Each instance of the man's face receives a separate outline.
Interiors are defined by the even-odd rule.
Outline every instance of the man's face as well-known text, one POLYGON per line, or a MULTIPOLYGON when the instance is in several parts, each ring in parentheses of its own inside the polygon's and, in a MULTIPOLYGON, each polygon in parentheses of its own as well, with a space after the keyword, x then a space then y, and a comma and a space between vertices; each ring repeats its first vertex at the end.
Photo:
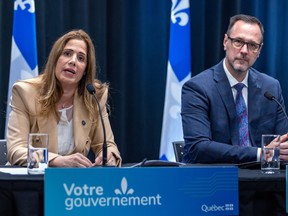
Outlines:
POLYGON ((226 65, 229 71, 235 78, 239 77, 245 77, 246 73, 250 67, 254 64, 256 60, 259 56, 262 46, 261 47, 262 41, 262 36, 260 28, 257 24, 246 23, 243 21, 237 21, 232 28, 229 35, 225 34, 223 45, 226 52, 226 65))

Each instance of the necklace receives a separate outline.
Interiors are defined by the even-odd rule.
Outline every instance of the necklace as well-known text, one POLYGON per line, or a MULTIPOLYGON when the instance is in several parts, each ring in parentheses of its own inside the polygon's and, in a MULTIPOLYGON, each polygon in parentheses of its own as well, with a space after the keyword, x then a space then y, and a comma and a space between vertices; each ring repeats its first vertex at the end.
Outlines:
POLYGON ((73 96, 61 98, 58 103, 58 107, 62 109, 70 107, 73 103, 74 95, 71 95, 73 96))
POLYGON ((64 104, 66 103, 62 104, 61 108, 63 109, 66 108, 70 107, 73 103, 72 104, 68 103, 64 104))
POLYGON ((68 101, 63 103, 61 104, 63 105, 60 104, 61 109, 67 108, 71 106, 73 103, 73 101, 68 101))

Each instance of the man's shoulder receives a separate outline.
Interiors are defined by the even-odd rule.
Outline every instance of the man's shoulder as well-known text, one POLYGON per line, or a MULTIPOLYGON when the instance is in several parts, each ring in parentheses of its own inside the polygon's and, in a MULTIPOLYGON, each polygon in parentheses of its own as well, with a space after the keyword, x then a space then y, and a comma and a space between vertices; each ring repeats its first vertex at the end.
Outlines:
POLYGON ((191 77, 190 82, 206 82, 204 83, 211 82, 215 82, 213 81, 215 77, 215 73, 221 74, 222 72, 223 74, 225 73, 223 68, 223 64, 222 61, 217 64, 210 67, 191 77))
POLYGON ((252 78, 254 79, 261 80, 263 82, 274 82, 278 83, 279 81, 275 78, 265 73, 261 72, 254 68, 250 68, 250 71, 249 72, 252 78))

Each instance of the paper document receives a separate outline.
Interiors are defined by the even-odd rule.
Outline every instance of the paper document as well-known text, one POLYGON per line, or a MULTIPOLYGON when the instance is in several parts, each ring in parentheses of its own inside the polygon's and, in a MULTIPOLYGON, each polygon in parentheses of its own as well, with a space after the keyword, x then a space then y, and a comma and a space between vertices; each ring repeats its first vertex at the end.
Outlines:
POLYGON ((18 168, 12 167, 14 168, 0 168, 0 172, 7 173, 14 175, 27 175, 27 170, 26 166, 25 168, 20 167, 22 168, 18 168))

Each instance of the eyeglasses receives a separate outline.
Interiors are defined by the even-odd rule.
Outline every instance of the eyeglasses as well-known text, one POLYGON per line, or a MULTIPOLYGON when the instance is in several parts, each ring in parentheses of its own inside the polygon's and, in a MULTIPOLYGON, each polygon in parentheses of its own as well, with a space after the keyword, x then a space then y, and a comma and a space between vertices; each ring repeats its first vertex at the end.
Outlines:
POLYGON ((260 44, 248 42, 246 42, 240 39, 235 38, 231 38, 228 34, 227 37, 228 35, 228 39, 230 39, 233 46, 234 47, 238 49, 241 49, 245 44, 247 45, 247 49, 252 52, 254 53, 258 52, 261 47, 263 44, 264 43, 260 44))

